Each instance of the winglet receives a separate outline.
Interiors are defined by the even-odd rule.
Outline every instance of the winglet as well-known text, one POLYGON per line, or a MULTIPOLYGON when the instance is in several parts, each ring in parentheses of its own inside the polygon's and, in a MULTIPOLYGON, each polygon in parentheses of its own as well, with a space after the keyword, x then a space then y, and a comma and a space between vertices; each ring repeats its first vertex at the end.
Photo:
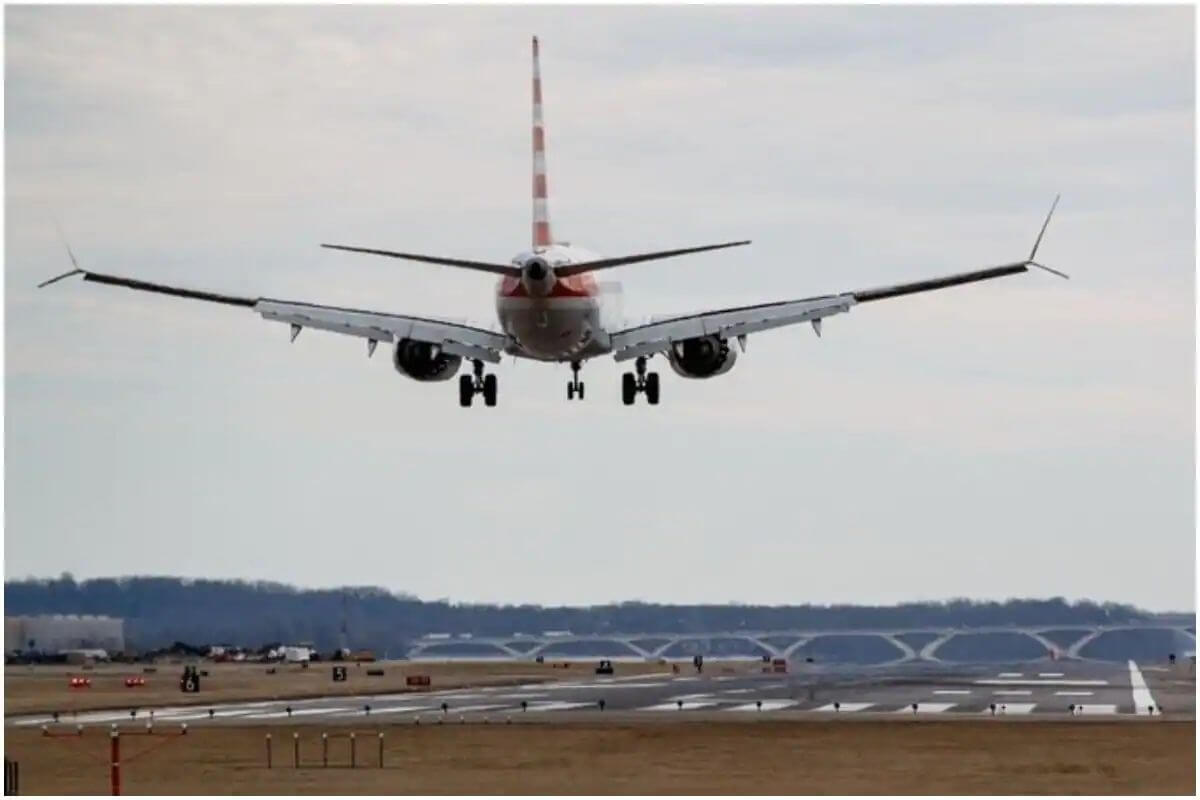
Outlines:
POLYGON ((37 288, 43 288, 68 277, 78 274, 84 274, 84 270, 78 269, 74 269, 37 284, 37 288))
POLYGON ((1036 239, 1026 264, 1030 266, 1034 266, 1061 277, 1065 279, 1070 279, 1067 274, 1046 266, 1035 261, 1036 254, 1061 195, 1056 196, 1036 239))
POLYGON ((42 288, 68 277, 78 274, 84 274, 85 271, 80 268, 60 225, 55 219, 55 227, 60 239, 67 251, 73 269, 42 282, 37 285, 37 288, 42 288))

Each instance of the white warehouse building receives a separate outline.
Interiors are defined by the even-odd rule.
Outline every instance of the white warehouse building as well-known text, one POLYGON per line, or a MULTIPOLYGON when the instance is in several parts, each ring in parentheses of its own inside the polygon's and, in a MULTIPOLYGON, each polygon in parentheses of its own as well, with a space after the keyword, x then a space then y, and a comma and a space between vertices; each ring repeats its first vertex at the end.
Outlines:
POLYGON ((5 617, 4 652, 31 650, 48 653, 56 653, 63 650, 82 649, 103 649, 110 653, 122 652, 125 647, 124 620, 120 618, 89 615, 41 615, 33 616, 5 617))

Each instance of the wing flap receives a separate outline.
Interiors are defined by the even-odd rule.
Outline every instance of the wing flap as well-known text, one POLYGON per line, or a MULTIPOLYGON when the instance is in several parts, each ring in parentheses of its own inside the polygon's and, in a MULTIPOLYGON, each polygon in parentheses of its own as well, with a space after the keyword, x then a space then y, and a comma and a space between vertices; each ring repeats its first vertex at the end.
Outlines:
POLYGON ((613 335, 612 342, 615 360, 622 361, 667 350, 673 342, 708 335, 718 335, 724 338, 732 338, 801 322, 817 320, 848 311, 855 303, 854 296, 847 294, 765 304, 676 317, 625 330, 613 335))

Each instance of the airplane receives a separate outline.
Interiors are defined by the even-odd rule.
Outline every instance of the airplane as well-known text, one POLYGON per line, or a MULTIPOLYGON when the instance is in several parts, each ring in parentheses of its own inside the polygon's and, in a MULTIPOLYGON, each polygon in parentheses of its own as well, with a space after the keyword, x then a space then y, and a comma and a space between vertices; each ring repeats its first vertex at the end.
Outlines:
POLYGON ((397 372, 421 382, 448 381, 460 373, 464 359, 471 363, 471 373, 459 375, 459 404, 468 408, 479 394, 487 407, 497 405, 498 383, 495 373, 485 373, 485 364, 499 364, 503 355, 545 362, 570 364, 573 375, 567 386, 567 400, 584 399, 585 386, 578 376, 585 360, 611 354, 617 362, 633 361, 633 371, 624 372, 621 383, 622 403, 632 406, 640 393, 651 406, 660 403, 659 373, 647 370, 648 359, 661 354, 675 373, 685 378, 708 379, 730 371, 749 334, 807 321, 819 338, 824 319, 866 303, 1026 272, 1033 266, 1067 279, 1067 275, 1034 260, 1059 198, 1055 197, 1027 260, 907 283, 660 318, 626 327, 613 323, 605 308, 607 296, 595 279, 595 273, 615 267, 743 246, 751 242, 742 240, 606 258, 553 237, 549 216, 539 42, 532 38, 532 152, 532 245, 502 264, 339 244, 321 244, 325 248, 460 268, 498 275, 496 310, 500 331, 440 319, 197 290, 82 269, 66 244, 73 269, 39 284, 39 289, 76 274, 92 282, 253 309, 265 319, 289 324, 292 342, 305 327, 365 338, 369 358, 380 341, 392 343, 392 361, 397 372))

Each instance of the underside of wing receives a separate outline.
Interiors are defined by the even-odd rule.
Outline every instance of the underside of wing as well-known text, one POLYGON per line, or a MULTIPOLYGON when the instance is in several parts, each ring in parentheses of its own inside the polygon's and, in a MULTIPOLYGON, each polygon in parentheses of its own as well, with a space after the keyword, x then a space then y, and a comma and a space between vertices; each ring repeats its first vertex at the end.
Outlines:
POLYGON ((43 286, 79 273, 87 281, 184 298, 250 308, 261 314, 266 319, 291 325, 293 341, 304 328, 313 328, 368 339, 369 352, 373 352, 376 343, 410 340, 438 346, 443 352, 497 364, 510 341, 504 334, 455 322, 429 318, 274 299, 244 297, 155 283, 138 279, 77 269, 43 282, 43 286))
POLYGON ((615 360, 622 361, 668 350, 674 342, 711 336, 727 339, 801 322, 818 322, 825 317, 848 311, 856 302, 852 294, 844 294, 752 305, 673 317, 626 329, 612 335, 611 339, 615 360))
POLYGON ((800 322, 810 322, 818 336, 821 332, 821 319, 848 311, 853 305, 941 289, 1023 273, 1035 267, 1065 278, 1065 274, 1035 261, 1037 252, 1059 199, 1057 195, 1042 225, 1028 258, 1021 261, 910 282, 803 299, 761 304, 672 317, 633 327, 614 333, 611 338, 615 358, 620 361, 669 350, 673 343, 710 337, 725 339, 744 336, 750 333, 800 322))

